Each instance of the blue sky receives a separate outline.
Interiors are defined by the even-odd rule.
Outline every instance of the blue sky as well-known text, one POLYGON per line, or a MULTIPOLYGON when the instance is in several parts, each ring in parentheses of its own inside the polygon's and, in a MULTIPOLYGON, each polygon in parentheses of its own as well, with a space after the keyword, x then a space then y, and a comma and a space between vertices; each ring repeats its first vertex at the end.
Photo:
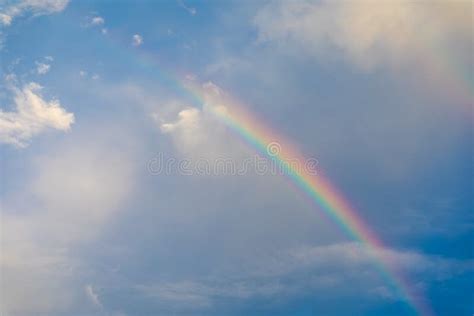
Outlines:
POLYGON ((284 176, 258 173, 252 167, 240 176, 225 173, 188 175, 179 170, 155 174, 149 164, 159 158, 213 165, 223 157, 240 167, 246 159, 258 157, 257 152, 212 113, 211 106, 233 107, 223 101, 201 107, 176 87, 186 82, 199 86, 205 97, 228 94, 284 138, 273 141, 295 145, 306 157, 318 159, 317 169, 329 178, 384 243, 384 252, 417 295, 431 307, 434 315, 473 315, 474 309, 472 163, 472 2, 443 2, 291 1, 128 1, 0 0, 0 107, 1 315, 418 315, 376 268, 365 244, 356 243, 284 176))

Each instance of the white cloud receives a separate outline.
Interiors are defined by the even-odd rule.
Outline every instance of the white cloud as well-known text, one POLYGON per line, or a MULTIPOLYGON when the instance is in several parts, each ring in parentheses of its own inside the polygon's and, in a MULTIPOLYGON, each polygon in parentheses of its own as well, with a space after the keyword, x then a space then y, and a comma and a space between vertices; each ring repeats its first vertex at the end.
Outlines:
MULTIPOLYGON (((173 102, 169 102, 163 105, 155 112, 152 115, 159 125, 161 132, 171 136, 179 152, 188 158, 207 158, 211 160, 224 155, 228 157, 241 158, 243 154, 249 154, 249 149, 237 141, 233 142, 229 141, 229 136, 225 126, 212 112, 211 109, 219 108, 225 111, 225 94, 218 86, 210 82, 201 85, 200 89, 202 89, 206 103, 202 108, 190 107, 185 103, 173 102), (175 119, 171 118, 173 112, 177 113, 175 119)), ((195 77, 193 77, 192 84, 198 84, 195 77)))
POLYGON ((69 0, 24 0, 19 2, 18 7, 30 8, 35 14, 49 14, 62 11, 65 9, 69 2, 69 0))
POLYGON ((90 22, 91 25, 94 26, 102 25, 106 22, 105 21, 102 17, 98 16, 95 16, 94 18, 93 16, 90 22))
POLYGON ((176 120, 168 121, 163 120, 159 114, 155 113, 153 117, 158 121, 161 132, 171 136, 178 151, 188 158, 193 158, 204 157, 211 158, 217 155, 220 146, 216 140, 218 135, 212 133, 211 131, 214 126, 217 130, 220 126, 210 118, 208 114, 204 113, 199 109, 175 104, 171 104, 167 107, 180 106, 185 108, 178 112, 176 120))
POLYGON ((10 16, 6 14, 2 13, 0 13, 0 22, 5 26, 9 26, 11 23, 13 18, 10 16))
POLYGON ((50 71, 51 65, 44 63, 40 62, 36 62, 36 66, 37 66, 36 70, 38 74, 45 74, 50 71))
POLYGON ((183 110, 178 113, 178 120, 174 122, 164 123, 160 125, 162 132, 166 133, 174 131, 179 128, 183 128, 185 130, 191 130, 191 133, 195 132, 196 127, 199 120, 200 112, 197 108, 188 108, 183 110))
POLYGON ((45 74, 49 72, 51 68, 51 62, 55 61, 53 60, 55 59, 51 56, 45 56, 43 59, 43 61, 37 61, 35 62, 36 66, 36 72, 41 75, 45 74))
POLYGON ((89 284, 84 287, 87 296, 91 301, 93 304, 99 307, 102 307, 102 304, 99 298, 99 296, 94 290, 92 286, 92 285, 89 284))
POLYGON ((132 45, 137 47, 143 44, 143 38, 142 36, 138 34, 134 34, 132 37, 132 45))
POLYGON ((324 1, 319 2, 301 1, 293 1, 272 2, 261 9, 255 18, 255 24, 258 29, 260 41, 273 41, 285 45, 292 44, 312 54, 330 56, 337 52, 361 68, 369 69, 381 64, 400 64, 400 62, 423 62, 423 56, 431 56, 433 50, 448 49, 452 39, 463 37, 468 40, 472 40, 472 10, 470 2, 448 1, 432 3, 412 1, 382 1, 375 3, 371 1, 324 1))
POLYGON ((97 13, 92 13, 94 14, 85 17, 85 21, 81 24, 82 27, 87 28, 100 28, 100 30, 103 35, 107 35, 108 34, 108 30, 105 26, 105 19, 101 16, 97 15, 97 13))
POLYGON ((0 109, 0 141, 4 143, 11 144, 18 147, 25 147, 32 137, 43 132, 48 129, 55 129, 63 131, 68 131, 74 122, 74 114, 68 112, 63 108, 58 100, 46 101, 40 94, 42 87, 34 82, 25 85, 20 89, 13 86, 14 98, 15 112, 5 112, 0 109))
POLYGON ((184 0, 177 0, 179 6, 180 6, 184 9, 190 14, 194 16, 197 12, 196 8, 187 6, 183 1, 184 0))
POLYGON ((293 250, 290 255, 293 260, 292 265, 302 266, 305 265, 326 265, 333 261, 339 261, 343 265, 353 266, 368 265, 378 257, 383 258, 395 266, 409 270, 416 270, 428 268, 429 262, 423 255, 413 252, 405 251, 401 251, 385 248, 375 250, 357 242, 347 242, 332 245, 312 247, 305 247, 293 250))
POLYGON ((0 13, 0 21, 6 26, 10 25, 13 22, 14 18, 24 15, 26 13, 30 13, 34 16, 51 14, 63 11, 66 7, 69 1, 70 0, 22 0, 17 2, 10 5, 5 6, 0 13))

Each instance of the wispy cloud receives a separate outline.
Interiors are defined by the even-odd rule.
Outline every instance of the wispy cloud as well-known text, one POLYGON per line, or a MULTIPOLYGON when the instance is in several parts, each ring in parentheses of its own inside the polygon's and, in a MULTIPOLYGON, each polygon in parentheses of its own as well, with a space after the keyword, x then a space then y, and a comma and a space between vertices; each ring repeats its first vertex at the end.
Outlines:
MULTIPOLYGON (((199 278, 192 280, 143 285, 139 285, 134 288, 148 297, 158 300, 165 306, 171 306, 179 304, 182 309, 192 307, 201 309, 209 308, 226 300, 250 300, 262 299, 274 301, 310 293, 316 293, 322 299, 333 297, 342 292, 346 295, 357 295, 365 299, 389 300, 393 301, 398 299, 395 289, 386 287, 373 265, 371 251, 362 244, 351 242, 342 242, 337 244, 290 249, 275 256, 266 258, 261 258, 258 265, 234 271, 231 276, 220 277, 199 278), (347 289, 347 284, 355 279, 357 284, 364 284, 363 288, 366 293, 360 293, 361 289, 356 286, 351 289, 347 289)), ((453 260, 427 256, 414 252, 397 250, 387 248, 380 250, 392 260, 402 271, 419 275, 426 274, 439 276, 453 275, 470 269, 470 262, 460 262, 453 260)))
POLYGON ((92 285, 89 284, 85 286, 85 291, 87 296, 95 306, 100 307, 102 307, 102 304, 99 298, 99 296, 94 289, 92 285))
POLYGON ((36 67, 36 73, 40 75, 43 75, 49 72, 51 68, 51 64, 54 60, 55 59, 51 56, 45 56, 42 61, 35 61, 36 67))
POLYGON ((197 12, 196 8, 192 7, 186 5, 183 0, 177 0, 179 6, 186 10, 189 14, 193 15, 193 16, 197 14, 197 12))
POLYGON ((20 0, 9 5, 5 5, 0 12, 0 21, 5 27, 11 24, 15 18, 23 15, 29 13, 33 15, 45 15, 60 12, 64 10, 68 4, 69 0, 46 0, 40 1, 24 0, 20 0))
POLYGON ((96 13, 91 14, 93 15, 88 16, 85 18, 85 22, 82 23, 82 27, 89 28, 100 28, 101 33, 105 35, 106 35, 108 34, 108 30, 105 26, 105 19, 101 16, 96 13))
POLYGON ((68 4, 70 0, 46 0, 42 1, 28 0, 22 0, 18 1, 8 2, 4 3, 3 0, 0 7, 0 50, 4 49, 4 43, 7 36, 6 28, 12 24, 17 18, 29 15, 36 16, 52 14, 60 12, 64 10, 68 4))
POLYGON ((132 45, 136 47, 141 46, 143 43, 143 38, 142 36, 138 34, 134 34, 132 37, 132 45))
POLYGON ((51 65, 44 63, 40 62, 36 62, 36 66, 37 66, 36 70, 38 74, 44 74, 48 73, 51 67, 51 65))
POLYGON ((89 73, 88 71, 84 70, 79 70, 79 75, 81 78, 95 80, 99 80, 101 78, 99 74, 97 73, 89 73))
POLYGON ((96 26, 103 25, 105 22, 104 18, 100 16, 94 16, 96 17, 92 17, 90 23, 91 26, 96 26))

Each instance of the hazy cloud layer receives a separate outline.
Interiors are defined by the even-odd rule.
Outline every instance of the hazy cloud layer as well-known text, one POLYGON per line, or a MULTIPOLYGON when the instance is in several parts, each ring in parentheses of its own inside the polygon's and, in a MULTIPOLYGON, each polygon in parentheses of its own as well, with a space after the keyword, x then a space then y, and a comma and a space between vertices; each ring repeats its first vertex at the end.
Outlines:
POLYGON ((436 54, 433 50, 448 50, 453 40, 459 38, 470 40, 472 33, 472 7, 468 1, 440 1, 427 6, 425 2, 403 1, 382 1, 374 5, 374 1, 325 1, 317 2, 305 1, 289 2, 285 1, 269 3, 254 17, 261 41, 275 41, 282 44, 296 45, 312 54, 328 57, 334 50, 362 69, 370 69, 380 65, 387 65, 396 67, 402 63, 423 62, 424 57, 436 54))
MULTIPOLYGON (((242 267, 236 267, 226 275, 213 275, 189 280, 137 285, 134 289, 144 294, 151 300, 156 300, 159 310, 181 312, 188 310, 216 310, 224 304, 233 305, 245 300, 252 301, 261 300, 273 305, 296 297, 315 296, 320 300, 330 299, 336 292, 354 296, 356 292, 365 300, 398 301, 396 289, 387 287, 374 265, 370 249, 361 244, 350 242, 337 244, 289 249, 269 257, 260 257, 257 265, 242 267), (347 287, 350 282, 353 286, 347 287)), ((427 256, 414 252, 389 249, 380 249, 402 273, 414 275, 420 280, 427 276, 439 278, 448 278, 472 269, 471 263, 427 256)), ((424 290, 421 280, 417 290, 421 292, 424 290)))
POLYGON ((46 314, 94 309, 101 306, 100 298, 97 293, 95 286, 86 283, 90 269, 84 257, 78 255, 77 251, 80 246, 95 241, 108 224, 122 208, 132 192, 135 181, 136 167, 131 154, 126 145, 110 146, 107 142, 116 137, 112 134, 96 137, 77 137, 73 143, 58 144, 47 153, 29 161, 28 166, 34 172, 27 178, 20 178, 24 190, 10 196, 2 202, 1 239, 2 256, 0 261, 2 276, 1 290, 3 303, 0 312, 8 314, 26 314, 37 313, 46 314), (90 304, 80 303, 87 297, 90 304))

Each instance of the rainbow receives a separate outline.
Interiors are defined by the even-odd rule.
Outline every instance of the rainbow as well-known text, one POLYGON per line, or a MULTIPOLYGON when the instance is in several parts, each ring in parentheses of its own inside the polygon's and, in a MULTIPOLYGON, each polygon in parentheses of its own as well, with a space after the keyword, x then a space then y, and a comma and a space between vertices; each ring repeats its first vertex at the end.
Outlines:
POLYGON ((403 276, 398 270, 383 243, 373 232, 339 191, 320 172, 317 176, 292 167, 291 160, 306 161, 304 156, 286 140, 269 127, 253 113, 249 112, 244 106, 221 91, 220 99, 212 98, 204 86, 199 84, 193 79, 185 78, 188 76, 177 76, 166 71, 154 55, 125 45, 120 45, 121 40, 114 41, 110 35, 110 43, 115 52, 118 45, 120 52, 130 56, 122 56, 129 58, 146 71, 153 72, 154 77, 170 88, 176 93, 188 99, 196 106, 211 113, 261 154, 270 158, 285 169, 285 174, 316 206, 320 208, 352 238, 365 247, 373 258, 374 264, 388 284, 395 290, 398 297, 407 303, 414 314, 427 316, 433 315, 433 311, 422 296, 403 276), (268 146, 275 143, 283 150, 269 154, 268 146))
POLYGON ((300 189, 353 239, 363 244, 372 256, 378 269, 387 282, 397 291, 398 296, 410 304, 414 312, 421 315, 433 315, 432 310, 420 296, 401 275, 391 261, 382 242, 365 223, 343 196, 322 174, 315 174, 296 167, 292 162, 297 161, 306 161, 305 157, 293 146, 265 124, 254 114, 247 111, 245 107, 220 92, 217 100, 209 96, 209 92, 205 88, 187 80, 181 82, 195 102, 199 102, 200 107, 208 110, 222 121, 262 155, 267 156, 281 166, 285 174, 300 189), (274 144, 278 145, 277 149, 271 148, 274 144))

